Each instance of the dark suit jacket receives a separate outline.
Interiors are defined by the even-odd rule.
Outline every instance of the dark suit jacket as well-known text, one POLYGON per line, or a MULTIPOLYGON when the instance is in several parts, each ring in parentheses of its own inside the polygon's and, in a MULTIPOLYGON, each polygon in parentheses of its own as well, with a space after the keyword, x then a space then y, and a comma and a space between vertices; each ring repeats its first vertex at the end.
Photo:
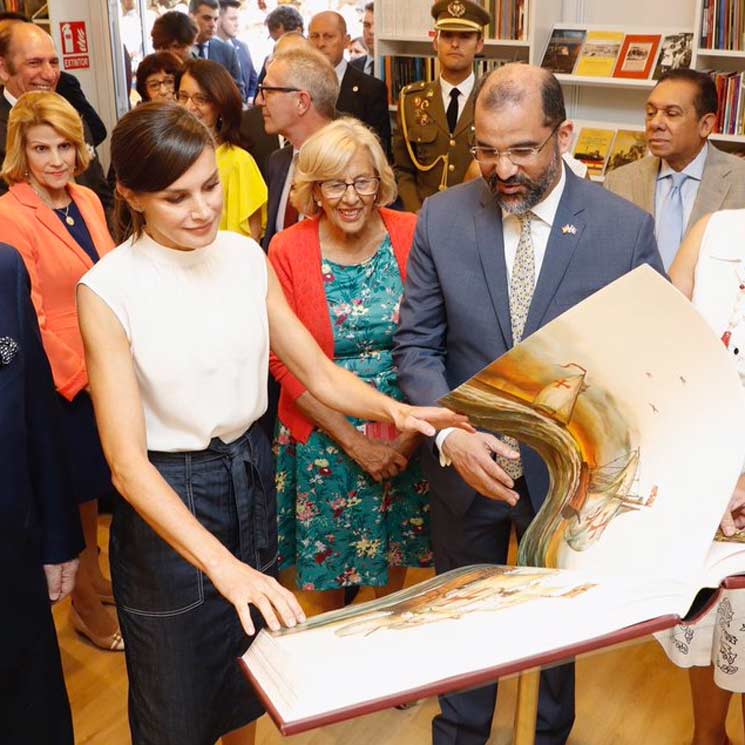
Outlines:
MULTIPOLYGON (((0 642, 0 672, 25 641, 37 635, 45 619, 27 615, 27 606, 33 597, 42 563, 61 563, 75 557, 83 548, 77 505, 65 472, 66 465, 56 427, 57 399, 48 362, 43 350, 36 316, 30 297, 30 282, 21 258, 16 251, 5 244, 0 244, 0 340, 13 341, 19 349, 10 361, 0 359, 0 515, 0 559, 13 570, 6 573, 3 586, 5 614, 0 642)), ((48 615, 48 599, 44 603, 48 615)))
POLYGON ((264 120, 260 107, 252 107, 242 112, 240 128, 241 146, 250 153, 256 162, 266 183, 269 184, 268 167, 269 156, 280 147, 278 136, 267 134, 264 127, 264 120))
POLYGON ((292 162, 293 147, 288 143, 286 146, 273 152, 269 158, 266 181, 268 187, 267 226, 262 242, 263 249, 267 251, 272 238, 276 232, 276 222, 280 199, 286 178, 292 162))
POLYGON ((70 73, 61 70, 56 92, 64 97, 79 113, 89 128, 92 138, 92 143, 95 148, 106 139, 107 131, 104 123, 87 99, 77 78, 70 73))
MULTIPOLYGON (((414 404, 431 405, 513 346, 501 214, 482 179, 477 179, 429 197, 420 212, 400 314, 400 325, 395 338, 394 359, 399 372, 399 384, 406 397, 414 404)), ((578 178, 565 168, 566 182, 552 228, 523 335, 529 335, 582 300, 642 263, 647 263, 664 274, 656 244, 653 219, 637 207, 590 182, 578 178), (573 233, 560 230, 564 225, 574 225, 573 233)), ((423 469, 430 482, 433 498, 441 500, 455 514, 464 515, 476 495, 452 467, 442 468, 434 447, 423 449, 423 469)), ((543 502, 548 488, 548 469, 535 451, 521 447, 525 479, 536 512, 543 502)))
MULTIPOLYGON (((104 174, 98 157, 94 149, 94 156, 85 172, 76 178, 76 182, 89 188, 99 197, 108 217, 113 210, 114 200, 113 191, 104 174)), ((4 89, 0 88, 0 162, 5 159, 8 119, 11 109, 10 104, 3 94, 4 89)), ((93 140, 90 130, 83 118, 85 141, 93 147, 93 140)), ((6 182, 0 179, 0 195, 4 194, 9 190, 6 182)))
POLYGON ((240 90, 242 99, 246 98, 245 91, 242 83, 240 62, 236 50, 232 45, 227 43, 216 37, 210 39, 207 51, 208 60, 209 59, 219 63, 224 66, 235 80, 240 90))
POLYGON ((368 60, 370 57, 370 55, 363 55, 350 61, 349 64, 355 67, 362 72, 365 73, 368 60))
POLYGON ((388 95, 386 86, 384 82, 362 72, 357 68, 348 64, 345 74, 342 80, 336 108, 339 112, 349 114, 355 117, 367 125, 378 135, 386 155, 390 160, 392 156, 391 145, 391 133, 390 118, 388 108, 388 95))
POLYGON ((256 94, 256 89, 258 81, 258 75, 253 64, 248 46, 243 41, 236 39, 230 39, 227 43, 233 46, 237 54, 240 66, 241 82, 245 99, 253 99, 256 94))

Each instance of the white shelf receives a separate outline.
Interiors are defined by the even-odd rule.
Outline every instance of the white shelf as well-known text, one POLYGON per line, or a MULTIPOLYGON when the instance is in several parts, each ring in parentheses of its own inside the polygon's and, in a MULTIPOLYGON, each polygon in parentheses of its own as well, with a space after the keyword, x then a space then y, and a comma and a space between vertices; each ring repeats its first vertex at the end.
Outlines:
POLYGON ((714 133, 709 136, 712 141, 726 142, 731 143, 745 144, 745 135, 734 135, 718 133, 714 133))
POLYGON ((745 51, 713 49, 698 48, 698 57, 716 57, 732 59, 745 59, 745 51))
MULTIPOLYGON (((377 54, 383 56, 388 55, 401 56, 430 57, 434 56, 432 37, 384 36, 376 40, 377 54)), ((505 58, 517 61, 528 61, 530 52, 530 42, 522 40, 496 39, 487 39, 484 43, 483 58, 505 58)))
POLYGON ((569 85, 611 88, 619 88, 648 90, 652 88, 656 85, 657 81, 650 79, 617 78, 609 77, 582 76, 556 73, 555 76, 559 82, 569 85))

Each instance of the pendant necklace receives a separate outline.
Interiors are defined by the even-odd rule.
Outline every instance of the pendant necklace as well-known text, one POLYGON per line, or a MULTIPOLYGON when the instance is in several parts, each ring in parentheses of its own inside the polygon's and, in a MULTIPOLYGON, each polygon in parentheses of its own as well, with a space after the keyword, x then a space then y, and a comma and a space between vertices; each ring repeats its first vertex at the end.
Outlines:
POLYGON ((61 217, 63 217, 67 225, 71 226, 75 226, 75 221, 73 217, 69 215, 69 212, 72 201, 64 208, 53 208, 56 213, 60 214, 61 217))

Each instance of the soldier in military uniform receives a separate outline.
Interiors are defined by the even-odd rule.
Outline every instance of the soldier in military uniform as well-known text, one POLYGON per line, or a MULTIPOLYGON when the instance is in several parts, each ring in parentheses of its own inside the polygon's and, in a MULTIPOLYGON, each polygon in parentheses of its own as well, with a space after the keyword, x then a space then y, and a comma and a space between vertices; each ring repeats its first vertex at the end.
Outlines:
POLYGON ((490 21, 489 13, 472 0, 440 0, 431 7, 436 32, 433 45, 439 61, 440 77, 436 81, 414 83, 403 88, 399 95, 398 130, 393 140, 394 161, 400 196, 406 211, 418 212, 425 198, 438 191, 463 182, 467 170, 472 161, 470 150, 473 120, 474 57, 483 50, 483 29, 490 21))

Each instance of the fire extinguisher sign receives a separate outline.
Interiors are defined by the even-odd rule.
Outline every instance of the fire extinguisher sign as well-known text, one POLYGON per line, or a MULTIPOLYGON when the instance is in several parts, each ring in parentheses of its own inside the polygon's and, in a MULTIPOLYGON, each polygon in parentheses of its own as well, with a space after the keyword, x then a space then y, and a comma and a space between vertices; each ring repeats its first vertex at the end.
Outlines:
POLYGON ((64 69, 90 69, 89 46, 85 21, 67 21, 60 23, 60 34, 62 50, 62 56, 64 69))

